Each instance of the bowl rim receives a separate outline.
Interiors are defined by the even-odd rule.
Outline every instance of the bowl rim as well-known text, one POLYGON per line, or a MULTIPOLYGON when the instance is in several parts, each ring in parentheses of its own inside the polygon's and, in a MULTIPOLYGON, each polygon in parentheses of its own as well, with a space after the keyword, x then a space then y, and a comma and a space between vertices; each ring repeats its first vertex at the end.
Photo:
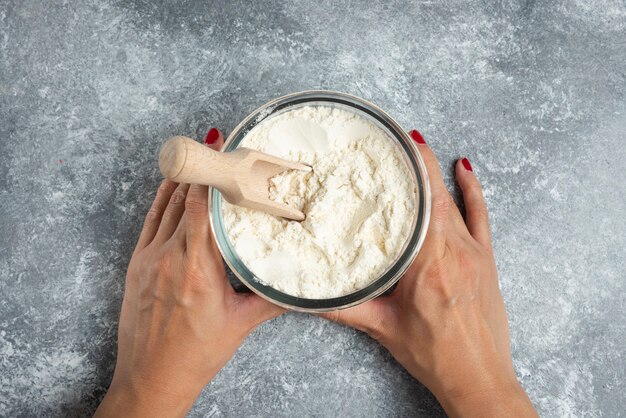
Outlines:
POLYGON ((272 100, 257 108, 241 121, 231 132, 222 147, 222 152, 234 149, 250 130, 275 113, 297 105, 304 106, 308 103, 315 105, 342 106, 365 113, 381 128, 394 138, 412 175, 415 188, 416 206, 420 209, 412 222, 411 231, 398 256, 380 276, 365 287, 349 294, 329 299, 308 299, 287 294, 262 283, 239 258, 229 242, 227 231, 222 226, 221 195, 217 189, 209 188, 209 217, 212 233, 222 256, 229 268, 242 283, 253 292, 270 302, 290 310, 305 312, 324 312, 348 308, 370 300, 384 293, 398 282, 416 257, 424 243, 430 219, 431 205, 431 196, 429 179, 425 164, 417 147, 406 131, 382 109, 370 102, 357 96, 330 90, 308 90, 282 96, 272 100), (251 277, 245 277, 240 270, 251 277), (240 140, 233 146, 236 139, 240 140))

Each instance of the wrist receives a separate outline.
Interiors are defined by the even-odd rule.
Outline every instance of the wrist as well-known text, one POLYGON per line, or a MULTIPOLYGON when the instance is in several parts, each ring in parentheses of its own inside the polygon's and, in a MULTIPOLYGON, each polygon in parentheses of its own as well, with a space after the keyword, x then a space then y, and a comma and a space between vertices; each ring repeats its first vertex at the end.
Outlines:
POLYGON ((445 393, 437 397, 447 414, 452 417, 493 416, 505 416, 536 417, 537 415, 527 395, 515 377, 499 380, 487 385, 468 386, 466 390, 456 390, 445 393))
POLYGON ((192 406, 201 389, 198 390, 188 391, 184 395, 146 385, 134 383, 122 383, 116 382, 115 377, 112 383, 95 415, 97 417, 119 416, 134 417, 141 417, 146 416, 157 417, 161 416, 174 417, 184 417, 192 406))

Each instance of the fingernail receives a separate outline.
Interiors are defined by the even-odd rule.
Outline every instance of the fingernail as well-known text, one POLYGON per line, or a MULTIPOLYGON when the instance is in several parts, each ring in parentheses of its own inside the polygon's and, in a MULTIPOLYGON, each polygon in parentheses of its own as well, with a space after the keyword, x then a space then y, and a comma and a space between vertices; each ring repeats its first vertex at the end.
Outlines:
POLYGON ((473 172, 472 166, 467 158, 463 158, 461 162, 462 162, 463 167, 468 171, 473 172))
POLYGON ((207 134, 204 141, 206 145, 209 145, 215 143, 219 138, 219 131, 215 128, 211 128, 207 134))
POLYGON ((423 137, 420 132, 416 130, 412 130, 409 134, 414 141, 419 144, 426 144, 426 143, 423 137))

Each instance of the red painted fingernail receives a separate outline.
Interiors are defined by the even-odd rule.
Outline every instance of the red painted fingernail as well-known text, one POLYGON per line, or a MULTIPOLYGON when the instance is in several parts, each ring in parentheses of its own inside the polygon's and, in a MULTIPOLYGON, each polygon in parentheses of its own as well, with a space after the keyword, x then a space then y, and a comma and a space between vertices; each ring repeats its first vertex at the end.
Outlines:
POLYGON ((414 141, 419 144, 426 144, 426 143, 422 135, 419 131, 415 130, 411 130, 409 134, 414 141))
POLYGON ((205 144, 208 145, 215 143, 219 138, 219 131, 215 128, 211 128, 207 134, 205 138, 205 144))
POLYGON ((468 171, 473 172, 472 166, 467 158, 463 158, 461 162, 462 162, 463 167, 468 171))

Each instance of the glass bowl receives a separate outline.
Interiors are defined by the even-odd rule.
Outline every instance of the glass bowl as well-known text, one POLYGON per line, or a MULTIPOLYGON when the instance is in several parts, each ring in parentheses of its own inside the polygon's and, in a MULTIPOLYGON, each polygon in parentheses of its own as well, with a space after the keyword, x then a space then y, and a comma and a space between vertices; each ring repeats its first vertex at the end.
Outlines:
POLYGON ((379 277, 364 288, 343 296, 327 299, 310 299, 293 296, 282 292, 262 283, 238 256, 228 237, 222 218, 222 198, 220 192, 212 187, 209 191, 210 219, 213 233, 224 260, 239 280, 252 291, 275 304, 291 310, 309 312, 321 312, 348 308, 372 299, 386 292, 400 279, 417 255, 424 241, 429 221, 431 200, 428 176, 424 163, 414 143, 405 131, 388 115, 381 109, 365 100, 351 95, 332 91, 305 91, 284 96, 271 101, 254 111, 233 130, 226 140, 222 150, 229 151, 236 149, 250 130, 266 119, 303 106, 315 106, 338 107, 354 112, 374 123, 394 140, 401 150, 413 179, 415 189, 416 215, 412 221, 411 232, 399 255, 379 277))

